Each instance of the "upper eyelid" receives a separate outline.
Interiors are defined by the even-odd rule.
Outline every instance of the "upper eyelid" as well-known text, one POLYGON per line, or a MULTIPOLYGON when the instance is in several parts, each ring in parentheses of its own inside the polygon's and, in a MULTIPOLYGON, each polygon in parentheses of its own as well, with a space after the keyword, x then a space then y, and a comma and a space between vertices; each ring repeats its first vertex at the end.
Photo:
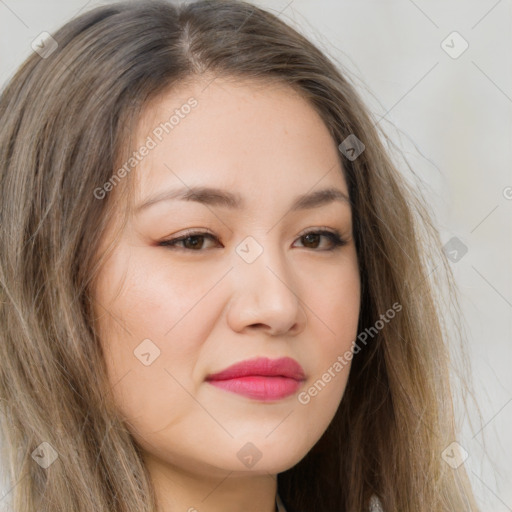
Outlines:
MULTIPOLYGON (((179 243, 190 237, 201 237, 213 239, 217 241, 219 240, 218 236, 204 229, 195 230, 192 228, 181 235, 173 238, 165 239, 158 243, 163 244, 167 243, 171 246, 170 242, 179 243)), ((320 234, 326 237, 329 233, 335 237, 338 237, 343 244, 347 243, 348 239, 339 230, 323 226, 320 227, 308 228, 297 235, 298 239, 311 233, 320 234)), ((203 252, 201 251, 195 251, 174 245, 174 247, 188 251, 197 252, 203 252)))
MULTIPOLYGON (((207 235, 211 235, 212 237, 219 238, 214 233, 210 231, 206 228, 190 228, 185 230, 183 234, 173 239, 191 236, 207 235)), ((302 236, 311 232, 327 231, 334 234, 340 233, 341 235, 341 230, 332 227, 324 226, 315 226, 317 227, 306 228, 296 236, 302 236)))
MULTIPOLYGON (((175 241, 185 239, 189 237, 198 236, 202 236, 214 238, 218 239, 218 236, 208 231, 202 230, 198 230, 196 231, 192 228, 183 234, 176 237, 163 240, 164 241, 175 241)), ((299 233, 297 236, 301 237, 311 233, 319 233, 326 232, 330 233, 334 235, 338 235, 342 238, 344 236, 335 229, 326 227, 318 227, 316 228, 309 228, 299 233)))

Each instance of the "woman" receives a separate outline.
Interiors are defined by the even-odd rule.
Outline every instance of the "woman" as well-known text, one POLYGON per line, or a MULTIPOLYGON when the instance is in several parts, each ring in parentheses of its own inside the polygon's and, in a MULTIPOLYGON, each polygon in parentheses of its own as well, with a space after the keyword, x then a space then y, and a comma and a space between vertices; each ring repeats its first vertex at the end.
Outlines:
POLYGON ((448 376, 448 357, 437 300, 429 279, 431 256, 449 274, 428 214, 394 166, 362 101, 340 71, 311 43, 272 14, 240 1, 203 2, 178 7, 158 2, 121 3, 98 8, 75 19, 44 40, 7 86, 0 99, 1 227, 1 380, 3 450, 12 484, 12 505, 15 512, 42 511, 340 511, 414 511, 477 510, 463 465, 449 466, 441 456, 456 438, 448 376))

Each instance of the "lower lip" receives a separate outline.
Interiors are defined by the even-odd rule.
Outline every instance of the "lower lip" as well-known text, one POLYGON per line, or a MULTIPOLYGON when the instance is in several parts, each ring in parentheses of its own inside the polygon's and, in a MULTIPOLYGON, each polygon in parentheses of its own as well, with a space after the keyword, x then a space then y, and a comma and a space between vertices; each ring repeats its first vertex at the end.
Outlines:
POLYGON ((248 376, 223 380, 212 380, 208 381, 210 384, 228 391, 262 401, 273 401, 285 398, 295 393, 301 385, 301 381, 289 378, 276 376, 277 377, 259 376, 248 376))

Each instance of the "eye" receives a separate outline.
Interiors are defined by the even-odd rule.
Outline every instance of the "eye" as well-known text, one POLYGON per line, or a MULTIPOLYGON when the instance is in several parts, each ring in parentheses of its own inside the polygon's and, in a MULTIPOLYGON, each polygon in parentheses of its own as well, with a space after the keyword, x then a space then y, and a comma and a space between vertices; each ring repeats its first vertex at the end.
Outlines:
MULTIPOLYGON (((157 245, 180 250, 186 250, 196 252, 201 252, 204 247, 204 241, 207 239, 218 242, 218 238, 210 233, 202 231, 191 231, 182 236, 167 240, 160 241, 157 245)), ((322 238, 326 239, 328 244, 331 244, 327 248, 319 249, 321 251, 332 251, 348 243, 337 230, 328 230, 323 229, 319 230, 312 230, 302 234, 298 239, 303 241, 303 247, 313 249, 317 249, 321 243, 322 238)))
POLYGON ((330 243, 330 247, 325 248, 321 250, 331 251, 348 243, 341 235, 337 230, 332 231, 323 229, 315 231, 313 230, 303 234, 298 238, 304 240, 304 246, 307 248, 312 248, 316 249, 320 243, 323 236, 330 243))
POLYGON ((168 247, 189 250, 199 252, 203 247, 205 239, 213 240, 217 240, 217 238, 211 234, 207 232, 189 232, 182 236, 172 239, 160 241, 158 245, 168 247), (180 246, 181 242, 184 246, 180 246))

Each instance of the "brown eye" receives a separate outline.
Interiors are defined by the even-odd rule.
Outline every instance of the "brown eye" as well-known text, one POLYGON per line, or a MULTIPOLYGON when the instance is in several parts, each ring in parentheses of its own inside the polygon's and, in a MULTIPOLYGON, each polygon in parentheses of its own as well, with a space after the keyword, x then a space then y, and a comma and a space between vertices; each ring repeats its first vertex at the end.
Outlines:
POLYGON ((319 231, 312 231, 301 236, 300 239, 303 240, 303 246, 307 248, 313 249, 317 249, 321 243, 322 236, 330 241, 330 247, 325 248, 319 250, 327 250, 325 251, 333 250, 341 246, 346 245, 347 241, 342 238, 338 232, 333 232, 325 230, 319 231))
MULTIPOLYGON (((298 238, 303 241, 302 247, 320 251, 332 251, 341 246, 346 245, 347 241, 341 237, 340 233, 336 231, 318 230, 320 231, 309 231, 298 238), (327 247, 321 248, 322 239, 327 239, 328 243, 327 247)), ((202 252, 205 248, 204 243, 206 239, 218 242, 218 238, 207 232, 191 232, 187 234, 173 239, 160 241, 158 245, 174 249, 191 251, 192 252, 202 252)))
POLYGON ((319 246, 321 236, 317 233, 308 233, 302 237, 305 242, 305 246, 309 248, 315 248, 319 246))
POLYGON ((195 236, 189 236, 181 241, 184 243, 184 248, 196 250, 194 249, 201 249, 204 243, 204 241, 205 237, 201 236, 193 235, 195 236))
POLYGON ((205 239, 217 240, 215 237, 208 233, 204 232, 197 233, 193 233, 183 236, 168 240, 161 241, 158 245, 168 247, 182 249, 199 252, 204 248, 204 243, 205 239))

